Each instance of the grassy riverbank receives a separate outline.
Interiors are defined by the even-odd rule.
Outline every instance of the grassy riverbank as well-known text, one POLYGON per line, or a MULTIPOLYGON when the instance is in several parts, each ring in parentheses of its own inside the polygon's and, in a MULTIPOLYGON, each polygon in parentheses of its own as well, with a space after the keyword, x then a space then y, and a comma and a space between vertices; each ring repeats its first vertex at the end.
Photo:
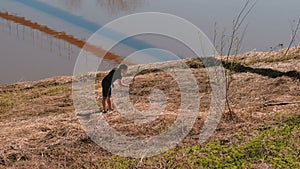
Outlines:
MULTIPOLYGON (((235 113, 234 120, 230 119, 227 110, 214 134, 204 145, 197 145, 199 133, 204 120, 203 115, 209 111, 209 107, 211 95, 209 82, 206 71, 199 60, 195 59, 184 60, 190 67, 198 82, 201 99, 199 116, 195 123, 193 128, 186 138, 175 148, 155 157, 140 159, 125 158, 114 155, 98 146, 87 136, 79 122, 73 107, 72 92, 72 77, 55 77, 35 82, 24 82, 8 85, 0 86, 0 168, 141 168, 275 168, 300 168, 300 162, 300 71, 300 48, 293 48, 287 56, 283 56, 284 51, 272 52, 255 52, 243 54, 224 62, 224 67, 231 69, 230 82, 228 96, 231 107, 235 113)), ((154 88, 164 91, 170 98, 167 103, 166 112, 152 123, 138 124, 129 122, 116 111, 103 115, 109 124, 119 131, 127 135, 138 137, 153 136, 165 131, 176 119, 179 100, 179 91, 171 77, 165 73, 154 69, 150 69, 137 76, 131 92, 133 93, 132 100, 137 109, 141 110, 149 107, 147 97, 154 88)), ((96 90, 101 91, 99 84, 105 73, 99 72, 97 78, 96 90)), ((103 114, 93 114, 92 119, 103 114)), ((156 66, 164 66, 163 62, 156 66)), ((96 92, 99 96, 102 92, 96 92)))

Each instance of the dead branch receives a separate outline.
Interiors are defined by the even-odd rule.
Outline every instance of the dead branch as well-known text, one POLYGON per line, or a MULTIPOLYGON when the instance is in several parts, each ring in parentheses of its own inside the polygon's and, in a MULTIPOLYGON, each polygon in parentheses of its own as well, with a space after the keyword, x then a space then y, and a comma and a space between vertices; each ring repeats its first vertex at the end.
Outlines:
POLYGON ((272 103, 268 103, 264 104, 265 107, 274 106, 288 105, 291 104, 300 104, 300 101, 296 101, 294 102, 282 102, 272 103))

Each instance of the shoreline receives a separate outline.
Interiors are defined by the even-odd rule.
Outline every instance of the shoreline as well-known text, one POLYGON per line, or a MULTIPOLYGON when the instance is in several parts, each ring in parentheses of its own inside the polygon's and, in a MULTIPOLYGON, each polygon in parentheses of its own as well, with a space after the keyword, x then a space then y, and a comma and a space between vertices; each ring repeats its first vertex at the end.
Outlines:
MULTIPOLYGON (((300 59, 300 46, 298 46, 290 49, 288 55, 286 56, 281 56, 285 53, 286 49, 282 49, 277 51, 267 52, 248 52, 241 54, 236 55, 238 56, 229 56, 228 61, 234 62, 246 65, 248 66, 253 65, 257 63, 262 63, 279 62, 287 60, 296 59, 300 59)), ((53 76, 40 79, 31 81, 21 81, 5 84, 0 84, 0 88, 2 87, 29 83, 27 84, 32 84, 41 82, 46 81, 51 81, 54 79, 59 79, 60 82, 63 78, 71 80, 73 75, 56 75, 58 76, 53 76)), ((148 64, 155 66, 155 65, 164 64, 168 62, 176 62, 175 59, 174 61, 158 62, 148 64)), ((188 65, 190 60, 193 60, 193 58, 186 58, 186 59, 178 60, 184 62, 188 65)), ((218 56, 217 58, 225 60, 228 57, 224 56, 218 56)), ((107 71, 101 71, 95 72, 98 74, 104 73, 110 70, 105 70, 107 71)), ((139 65, 135 65, 133 66, 137 66, 139 65)))

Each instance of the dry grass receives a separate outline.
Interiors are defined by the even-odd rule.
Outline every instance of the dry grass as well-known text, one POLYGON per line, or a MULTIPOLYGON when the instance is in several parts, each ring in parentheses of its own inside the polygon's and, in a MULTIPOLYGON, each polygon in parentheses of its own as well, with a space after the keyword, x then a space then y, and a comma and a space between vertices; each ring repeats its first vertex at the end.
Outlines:
MULTIPOLYGON (((125 161, 114 156, 91 141, 82 128, 74 111, 72 98, 70 77, 56 77, 36 82, 24 82, 0 87, 0 168, 95 168, 101 166, 116 166, 114 161, 125 161)), ((273 78, 254 73, 247 73, 233 73, 231 85, 229 89, 229 98, 233 109, 243 121, 235 123, 222 120, 217 130, 211 139, 218 139, 224 144, 237 145, 249 140, 257 134, 254 129, 263 128, 266 123, 271 124, 279 118, 284 121, 285 114, 299 113, 300 104, 294 104, 266 106, 267 103, 293 102, 300 101, 300 81, 287 76, 273 78), (242 140, 237 134, 237 130, 245 135, 242 140)), ((161 89, 167 97, 166 110, 153 121, 140 124, 134 123, 116 111, 103 115, 107 122, 117 130, 129 136, 148 137, 162 133, 176 120, 180 99, 180 94, 178 86, 170 75, 155 69, 151 69, 137 75, 130 89, 130 98, 135 107, 141 111, 150 107, 148 97, 153 89, 161 89)), ((198 82, 201 99, 199 116, 193 128, 187 137, 178 145, 177 149, 197 145, 198 135, 204 120, 204 115, 209 111, 210 97, 210 89, 209 81, 206 71, 198 60, 189 59, 185 61, 192 67, 192 71, 198 82)), ((254 68, 269 68, 280 71, 300 70, 300 61, 296 54, 292 57, 280 59, 280 51, 273 62, 253 62, 258 56, 245 56, 237 57, 237 62, 250 64, 254 68)), ((152 168, 150 164, 132 160, 128 167, 152 168)), ((98 73, 96 88, 101 91, 99 84, 104 74, 98 73)), ((155 163, 158 167, 160 162, 167 167, 167 163, 162 156, 155 163)), ((168 63, 161 63, 157 65, 167 67, 168 63)), ((264 166, 264 164, 253 164, 253 166, 264 166)), ((94 118, 102 114, 95 114, 94 118)), ((137 69, 133 67, 132 73, 137 69)), ((96 94, 101 95, 100 91, 96 94)))
MULTIPOLYGON (((290 49, 286 56, 284 56, 285 53, 287 49, 283 49, 279 51, 265 52, 250 52, 242 54, 232 57, 229 58, 229 61, 234 61, 247 65, 252 65, 258 63, 267 63, 282 62, 295 59, 299 59, 300 57, 300 46, 298 46, 290 49)), ((226 58, 224 55, 222 58, 226 58)))

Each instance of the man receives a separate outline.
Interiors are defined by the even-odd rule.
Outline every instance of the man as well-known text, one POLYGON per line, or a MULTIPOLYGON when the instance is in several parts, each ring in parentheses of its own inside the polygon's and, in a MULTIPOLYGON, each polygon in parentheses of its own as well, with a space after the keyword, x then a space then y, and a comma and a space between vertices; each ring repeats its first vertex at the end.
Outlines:
POLYGON ((121 80, 123 75, 124 76, 127 73, 128 67, 126 64, 122 64, 117 68, 115 68, 110 71, 104 78, 102 81, 102 92, 103 100, 102 98, 103 113, 107 113, 106 102, 107 102, 109 111, 110 110, 113 110, 111 100, 111 92, 113 85, 115 81, 118 81, 119 85, 125 87, 130 87, 127 85, 123 84, 121 80))

